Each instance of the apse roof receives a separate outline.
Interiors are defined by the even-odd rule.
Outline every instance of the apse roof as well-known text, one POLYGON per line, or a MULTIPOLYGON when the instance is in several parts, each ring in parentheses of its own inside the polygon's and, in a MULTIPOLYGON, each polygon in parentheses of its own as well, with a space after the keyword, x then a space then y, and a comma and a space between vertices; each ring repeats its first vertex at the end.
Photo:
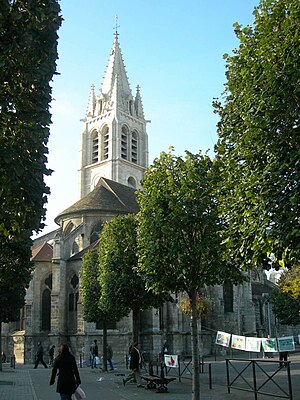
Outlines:
POLYGON ((96 211, 107 212, 112 212, 118 214, 138 213, 139 208, 136 199, 136 189, 118 183, 105 178, 100 178, 96 187, 87 195, 59 214, 55 219, 55 223, 69 215, 73 216, 77 214, 81 215, 96 211))

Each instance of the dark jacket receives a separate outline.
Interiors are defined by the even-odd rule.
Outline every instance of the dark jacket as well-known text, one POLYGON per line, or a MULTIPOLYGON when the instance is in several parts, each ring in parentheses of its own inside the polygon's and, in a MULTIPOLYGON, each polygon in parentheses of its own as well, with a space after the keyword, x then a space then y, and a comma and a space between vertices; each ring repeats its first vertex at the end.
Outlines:
POLYGON ((139 350, 138 350, 134 347, 133 346, 131 352, 130 365, 130 369, 132 370, 136 369, 138 370, 140 368, 141 358, 139 350))
POLYGON ((73 394, 78 386, 81 382, 81 381, 76 363, 75 357, 70 354, 64 354, 63 356, 59 355, 59 356, 55 358, 50 381, 50 385, 54 384, 56 375, 58 370, 57 390, 56 391, 61 394, 73 394))

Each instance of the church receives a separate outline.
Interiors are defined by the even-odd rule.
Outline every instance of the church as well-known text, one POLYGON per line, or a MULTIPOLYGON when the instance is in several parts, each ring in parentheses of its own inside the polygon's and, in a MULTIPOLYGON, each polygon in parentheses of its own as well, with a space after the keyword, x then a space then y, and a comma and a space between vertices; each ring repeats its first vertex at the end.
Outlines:
MULTIPOLYGON (((85 321, 82 309, 80 286, 80 274, 83 255, 95 245, 104 223, 118 215, 138 212, 135 190, 141 189, 141 180, 148 166, 148 146, 147 125, 139 85, 133 95, 130 87, 119 43, 118 33, 116 31, 99 95, 95 94, 94 85, 91 89, 81 134, 80 165, 80 199, 68 208, 59 213, 55 219, 58 227, 55 231, 35 239, 32 251, 32 257, 35 267, 25 300, 25 306, 17 323, 3 324, 3 350, 8 354, 14 354, 18 363, 33 363, 38 341, 42 341, 45 349, 67 342, 76 358, 87 361, 91 344, 96 338, 101 349, 102 327, 85 321)), ((248 279, 244 284, 237 286, 228 285, 203 288, 203 293, 213 302, 210 314, 199 325, 201 354, 211 354, 216 351, 215 338, 217 330, 256 337, 275 333, 275 321, 266 300, 273 287, 262 271, 248 272, 248 279)), ((173 354, 191 354, 190 326, 188 317, 183 314, 178 306, 182 298, 180 294, 173 294, 173 300, 159 308, 140 312, 140 341, 143 349, 150 357, 159 354, 163 343, 167 341, 173 354)), ((108 341, 113 347, 115 360, 123 360, 132 338, 132 315, 108 327, 108 341)))

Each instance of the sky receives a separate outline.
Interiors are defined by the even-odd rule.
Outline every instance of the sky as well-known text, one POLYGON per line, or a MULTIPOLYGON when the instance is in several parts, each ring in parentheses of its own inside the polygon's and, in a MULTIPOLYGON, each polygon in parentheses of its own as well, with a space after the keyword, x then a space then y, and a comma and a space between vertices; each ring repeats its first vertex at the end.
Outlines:
POLYGON ((140 86, 145 118, 151 121, 147 126, 149 145, 149 163, 151 164, 161 151, 168 151, 169 146, 173 146, 177 155, 183 156, 186 150, 195 153, 210 149, 210 156, 217 141, 217 124, 218 116, 214 114, 212 104, 213 98, 220 97, 226 83, 224 54, 230 52, 239 45, 233 30, 233 22, 239 22, 244 26, 253 22, 253 10, 260 0, 149 0, 90 0, 86 2, 79 0, 60 0, 63 22, 59 30, 57 70, 58 74, 51 83, 53 100, 51 104, 52 123, 50 129, 48 162, 47 166, 55 172, 45 180, 51 191, 47 205, 46 226, 40 235, 57 228, 54 219, 59 213, 73 204, 79 199, 78 179, 80 136, 85 126, 81 120, 85 117, 91 85, 94 84, 98 96, 113 42, 117 15, 119 42, 132 92, 135 94, 136 86, 140 86))

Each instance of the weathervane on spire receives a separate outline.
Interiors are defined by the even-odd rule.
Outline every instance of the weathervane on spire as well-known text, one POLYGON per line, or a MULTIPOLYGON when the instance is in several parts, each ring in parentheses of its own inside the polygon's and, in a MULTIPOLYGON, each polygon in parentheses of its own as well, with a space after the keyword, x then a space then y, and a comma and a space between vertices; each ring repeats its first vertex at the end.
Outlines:
POLYGON ((115 31, 115 35, 116 39, 118 35, 118 27, 119 29, 120 25, 118 25, 118 15, 115 15, 116 24, 114 29, 115 31))

